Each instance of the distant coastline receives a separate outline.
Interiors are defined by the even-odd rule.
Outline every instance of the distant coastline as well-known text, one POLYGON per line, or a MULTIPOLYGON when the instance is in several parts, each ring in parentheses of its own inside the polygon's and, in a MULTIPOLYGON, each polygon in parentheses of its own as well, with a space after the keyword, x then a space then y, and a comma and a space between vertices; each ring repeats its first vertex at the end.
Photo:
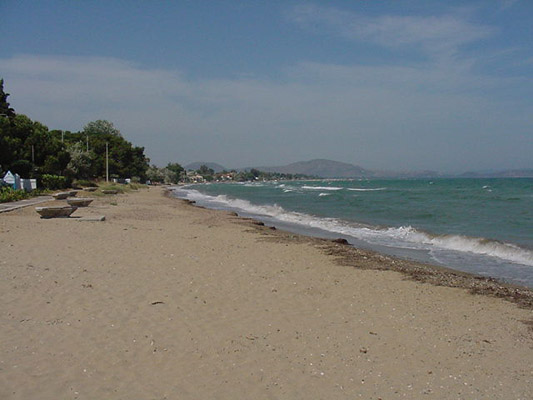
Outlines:
POLYGON ((369 179, 376 178, 397 178, 401 179, 410 178, 533 178, 533 168, 513 169, 482 171, 470 171, 454 174, 438 172, 433 170, 410 171, 373 170, 364 168, 360 166, 347 163, 324 159, 315 159, 313 160, 295 162, 287 165, 277 166, 261 166, 241 168, 228 168, 220 164, 211 162, 196 162, 185 165, 185 169, 190 170, 198 170, 203 164, 212 169, 217 173, 224 171, 248 171, 255 169, 263 172, 306 175, 321 178, 365 178, 369 179))

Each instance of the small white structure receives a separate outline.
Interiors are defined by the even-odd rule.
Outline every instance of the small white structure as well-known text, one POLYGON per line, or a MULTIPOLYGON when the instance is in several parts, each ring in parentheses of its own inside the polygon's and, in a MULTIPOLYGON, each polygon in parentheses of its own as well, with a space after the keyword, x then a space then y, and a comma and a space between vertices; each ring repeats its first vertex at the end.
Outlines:
POLYGON ((26 192, 30 192, 33 190, 37 189, 37 183, 36 179, 20 179, 21 185, 21 189, 25 190, 26 192))
POLYGON ((21 187, 21 180, 19 175, 15 173, 16 174, 11 173, 11 171, 9 171, 4 175, 3 179, 7 184, 11 185, 13 189, 20 189, 21 187))
POLYGON ((3 181, 10 185, 15 190, 21 189, 27 192, 31 192, 33 190, 37 189, 37 183, 36 179, 21 179, 18 174, 14 174, 9 171, 3 176, 3 181))

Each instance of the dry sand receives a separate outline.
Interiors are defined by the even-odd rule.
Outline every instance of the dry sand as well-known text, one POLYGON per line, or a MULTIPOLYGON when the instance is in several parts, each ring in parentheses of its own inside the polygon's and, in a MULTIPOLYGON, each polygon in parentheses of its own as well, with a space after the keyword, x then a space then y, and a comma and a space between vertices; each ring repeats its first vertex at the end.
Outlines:
POLYGON ((163 189, 151 188, 130 194, 98 198, 89 209, 79 209, 73 216, 106 214, 106 222, 80 222, 75 219, 40 219, 32 207, 0 215, 0 305, 0 399, 502 399, 533 399, 533 342, 530 324, 532 311, 505 300, 485 295, 473 295, 467 290, 414 281, 408 275, 386 269, 393 266, 392 259, 354 250, 348 258, 344 246, 270 230, 226 213, 196 208, 181 201, 163 196, 163 189))

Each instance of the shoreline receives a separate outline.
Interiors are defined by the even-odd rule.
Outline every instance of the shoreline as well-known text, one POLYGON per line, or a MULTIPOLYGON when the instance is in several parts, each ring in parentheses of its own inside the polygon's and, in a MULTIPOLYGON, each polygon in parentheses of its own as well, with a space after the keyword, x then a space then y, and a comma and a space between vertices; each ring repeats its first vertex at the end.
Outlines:
MULTIPOLYGON (((152 188, 121 195, 97 197, 92 206, 73 215, 106 214, 105 222, 80 222, 76 219, 40 219, 32 207, 0 214, 0 243, 4 249, 0 277, 0 300, 4 306, 0 318, 0 397, 11 400, 32 398, 113 399, 146 398, 190 399, 279 398, 303 399, 404 398, 528 398, 533 389, 530 361, 533 357, 533 333, 529 325, 531 310, 492 296, 474 296, 463 288, 441 286, 412 279, 399 270, 417 267, 413 274, 427 277, 426 268, 329 241, 271 229, 258 222, 226 212, 199 208, 168 195, 166 188, 152 188)), ((455 284, 447 271, 428 274, 437 281, 443 274, 455 284)))
POLYGON ((533 289, 525 286, 503 281, 493 277, 486 277, 472 273, 455 269, 450 267, 415 261, 381 253, 370 249, 362 249, 348 243, 343 238, 333 239, 320 238, 309 235, 291 232, 268 226, 263 222, 252 217, 242 216, 233 211, 212 209, 199 205, 194 201, 174 196, 172 189, 166 188, 165 195, 171 198, 197 208, 234 215, 244 222, 248 221, 256 229, 264 235, 268 234, 288 240, 298 237, 300 241, 307 242, 312 245, 323 248, 325 254, 335 257, 340 265, 376 270, 388 270, 400 272, 416 281, 429 283, 439 286, 453 287, 465 289, 474 294, 487 295, 505 299, 527 309, 533 309, 533 289))
MULTIPOLYGON (((352 195, 338 187, 333 189, 348 193, 336 196, 329 202, 310 200, 317 191, 300 191, 291 186, 289 191, 297 190, 297 195, 290 194, 286 197, 275 190, 260 184, 261 189, 241 189, 237 187, 229 189, 208 189, 175 187, 174 192, 177 197, 193 200, 208 208, 235 211, 244 216, 254 218, 283 230, 304 235, 329 239, 345 238, 356 248, 365 249, 417 263, 434 265, 485 277, 490 277, 509 284, 533 289, 532 253, 530 248, 519 241, 507 240, 497 235, 490 236, 490 228, 483 234, 481 229, 476 236, 468 236, 467 231, 471 233, 476 230, 474 221, 467 225, 464 221, 462 230, 441 229, 437 226, 423 228, 414 222, 405 222, 401 212, 389 215, 389 223, 381 221, 383 225, 369 225, 365 222, 358 222, 350 217, 342 217, 351 206, 344 206, 345 196, 352 195), (303 196, 302 205, 292 203, 303 196), (335 211, 335 204, 342 211, 335 211)), ((487 216, 481 226, 490 225, 491 219, 487 216)), ((318 195, 329 195, 329 191, 318 195)), ((381 201, 381 195, 374 200, 381 201)), ((358 215, 355 209, 353 215, 358 215)))

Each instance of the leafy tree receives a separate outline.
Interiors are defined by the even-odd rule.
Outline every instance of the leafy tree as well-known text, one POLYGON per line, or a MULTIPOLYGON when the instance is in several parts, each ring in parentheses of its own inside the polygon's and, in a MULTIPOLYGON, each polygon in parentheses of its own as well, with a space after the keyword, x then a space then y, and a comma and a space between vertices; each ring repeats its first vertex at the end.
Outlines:
POLYGON ((152 182, 160 182, 158 183, 164 182, 165 175, 163 169, 159 168, 154 165, 150 165, 152 166, 149 166, 146 172, 146 178, 150 180, 152 182))
POLYGON ((0 152, 1 157, 0 162, 5 170, 10 170, 26 178, 30 177, 39 178, 42 173, 61 175, 69 162, 70 157, 63 143, 50 134, 47 127, 40 123, 33 121, 25 115, 19 114, 11 118, 7 124, 5 121, 0 121, 0 137, 2 137, 2 148, 0 152))
POLYGON ((145 179, 149 160, 144 154, 144 148, 134 146, 124 139, 120 131, 109 121, 101 120, 90 122, 80 132, 58 131, 51 131, 41 123, 32 121, 29 117, 21 114, 16 114, 7 101, 8 94, 4 92, 3 85, 4 81, 0 78, 0 170, 10 170, 15 173, 19 173, 22 177, 40 178, 43 174, 60 176, 66 174, 69 178, 86 179, 105 176, 106 144, 109 150, 109 172, 113 176, 145 179), (87 151, 87 140, 91 151, 87 151))
POLYGON ((95 135, 113 135, 122 138, 122 134, 113 124, 113 123, 106 120, 96 120, 98 121, 88 122, 83 129, 83 133, 90 136, 95 135))
POLYGON ((0 117, 2 116, 6 117, 11 118, 15 116, 15 112, 13 108, 11 108, 9 102, 8 104, 7 98, 9 94, 4 92, 4 80, 0 78, 0 117))
POLYGON ((184 171, 183 167, 180 164, 176 163, 169 163, 166 167, 167 170, 170 171, 170 183, 177 183, 180 181, 181 175, 184 171))
POLYGON ((209 168, 205 165, 201 165, 198 171, 199 174, 203 176, 206 175, 214 175, 214 170, 210 168, 209 168))
POLYGON ((103 177, 106 173, 106 143, 109 154, 109 172, 111 176, 124 177, 137 177, 142 181, 146 179, 146 172, 148 168, 148 160, 144 154, 144 148, 134 146, 123 138, 119 130, 115 128, 111 122, 100 120, 88 123, 81 132, 75 133, 64 133, 65 142, 72 143, 80 143, 86 150, 86 144, 87 138, 89 143, 89 154, 91 161, 90 175, 93 177, 103 177))
POLYGON ((11 161, 12 157, 11 158, 12 145, 8 136, 10 128, 10 123, 7 117, 0 116, 0 173, 8 169, 8 163, 11 161))
POLYGON ((33 165, 30 161, 26 160, 15 160, 8 169, 15 173, 19 174, 22 177, 27 177, 32 176, 32 172, 34 168, 33 165))
POLYGON ((67 174, 73 178, 80 179, 91 179, 91 167, 92 161, 90 153, 86 151, 83 145, 79 142, 71 144, 67 147, 70 156, 70 161, 67 166, 67 174))
POLYGON ((197 172, 200 175, 206 180, 208 181, 212 181, 215 173, 213 169, 209 168, 205 165, 201 165, 197 172))

